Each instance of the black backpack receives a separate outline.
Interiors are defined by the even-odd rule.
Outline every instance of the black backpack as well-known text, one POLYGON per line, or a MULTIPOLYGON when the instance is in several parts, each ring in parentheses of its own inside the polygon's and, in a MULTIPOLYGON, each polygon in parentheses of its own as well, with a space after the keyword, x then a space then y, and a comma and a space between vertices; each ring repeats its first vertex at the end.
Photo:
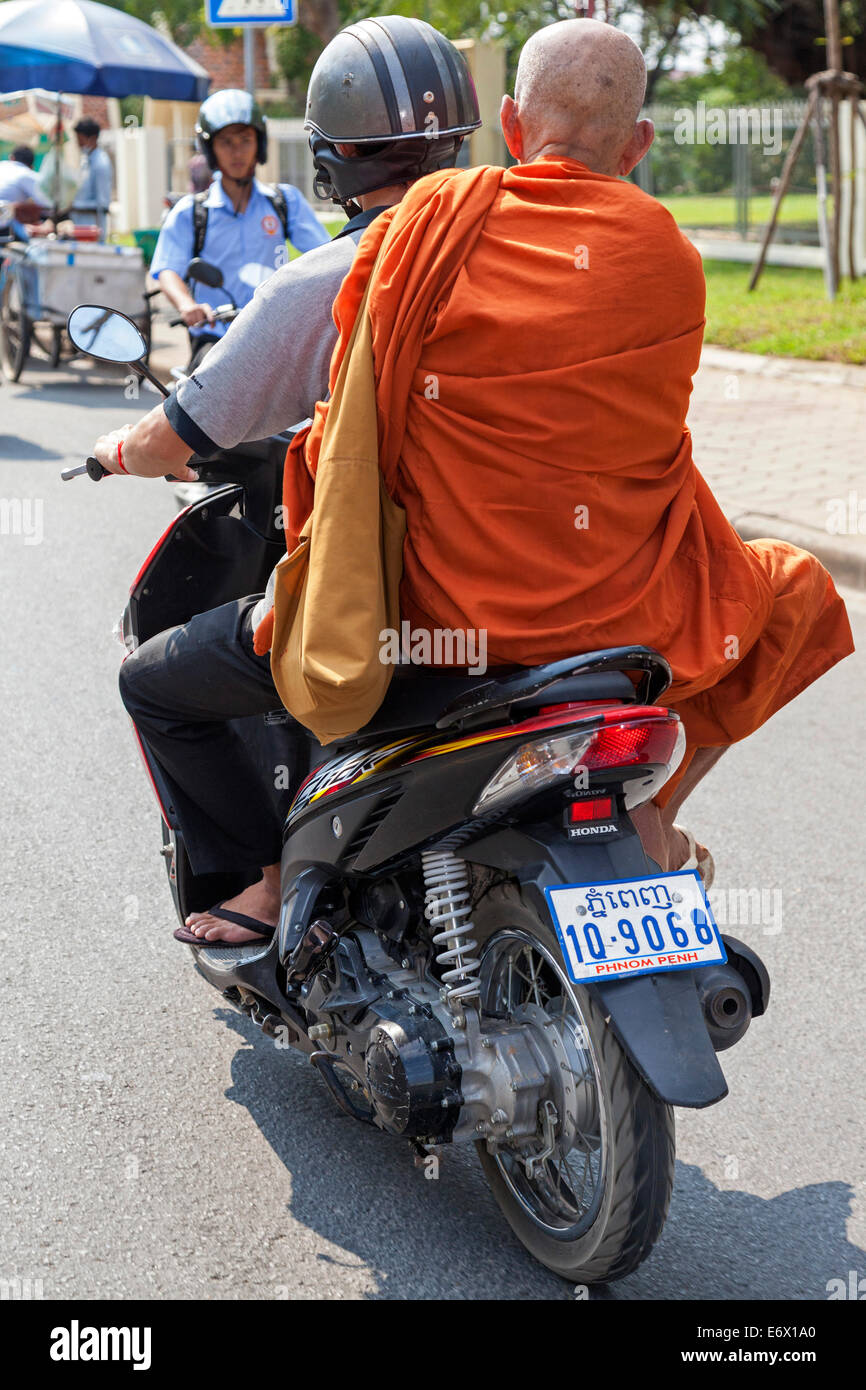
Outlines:
MULTIPOLYGON (((204 246, 208 221, 209 208, 205 204, 209 190, 193 195, 193 228, 194 232, 192 258, 200 257, 204 246)), ((279 218, 282 228, 284 240, 288 240, 288 211, 285 197, 278 185, 273 186, 263 186, 262 190, 279 218)))

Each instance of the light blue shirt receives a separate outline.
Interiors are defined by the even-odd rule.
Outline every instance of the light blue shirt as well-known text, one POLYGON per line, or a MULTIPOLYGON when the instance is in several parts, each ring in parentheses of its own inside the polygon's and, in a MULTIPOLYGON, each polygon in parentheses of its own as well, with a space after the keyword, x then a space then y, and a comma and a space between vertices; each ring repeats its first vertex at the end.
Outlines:
MULTIPOLYGON (((229 302, 231 295, 240 309, 251 301, 257 288, 288 260, 279 218, 261 183, 256 178, 246 210, 238 214, 224 191, 217 172, 205 202, 209 212, 201 258, 222 270, 224 286, 217 291, 195 281, 192 287, 196 300, 216 308, 229 302)), ((179 200, 163 224, 150 268, 150 274, 156 278, 165 270, 172 270, 183 278, 194 250, 193 196, 189 195, 179 200)), ((327 242, 329 237, 300 191, 291 184, 279 184, 286 201, 288 217, 288 240, 302 253, 327 242)), ((203 332, 221 337, 229 325, 223 323, 197 325, 191 331, 195 336, 203 332)))
POLYGON ((50 201, 43 192, 37 174, 29 167, 11 159, 0 161, 0 202, 14 203, 32 201, 43 207, 50 207, 50 201))
POLYGON ((78 224, 96 221, 104 237, 107 227, 107 215, 111 200, 113 180, 112 162, 106 152, 97 146, 91 151, 83 152, 80 167, 82 177, 71 208, 72 221, 78 224))

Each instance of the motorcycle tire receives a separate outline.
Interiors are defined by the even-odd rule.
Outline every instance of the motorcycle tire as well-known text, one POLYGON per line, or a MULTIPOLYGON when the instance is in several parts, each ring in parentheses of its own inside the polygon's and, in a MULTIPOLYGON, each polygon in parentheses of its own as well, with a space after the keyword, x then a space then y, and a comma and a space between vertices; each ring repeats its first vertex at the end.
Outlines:
POLYGON ((571 1228, 556 1229, 540 1201, 540 1213, 532 1211, 532 1185, 505 1149, 504 1155, 489 1152, 485 1141, 476 1142, 480 1160, 496 1201, 518 1239, 542 1265, 577 1287, 619 1280, 634 1271, 649 1254, 662 1232, 673 1186, 675 1155, 673 1108, 657 1099, 639 1076, 588 989, 568 981, 560 947, 552 927, 542 919, 514 884, 500 884, 490 889, 478 902, 471 917, 484 979, 485 961, 529 938, 539 945, 546 961, 542 969, 559 971, 559 985, 566 985, 582 1017, 581 1024, 595 1060, 595 1100, 606 1137, 595 1190, 597 1209, 571 1228))

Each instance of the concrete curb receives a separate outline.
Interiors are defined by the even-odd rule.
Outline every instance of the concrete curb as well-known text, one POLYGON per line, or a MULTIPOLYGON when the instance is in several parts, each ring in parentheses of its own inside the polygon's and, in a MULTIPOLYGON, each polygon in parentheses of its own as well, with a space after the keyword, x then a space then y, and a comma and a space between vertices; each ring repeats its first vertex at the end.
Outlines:
MULTIPOLYGON (((736 237, 721 237, 683 228, 684 232, 704 260, 720 260, 752 265, 757 261, 760 251, 760 243, 756 241, 743 241, 736 237)), ((820 246, 808 246, 791 243, 771 242, 766 259, 767 264, 791 268, 823 269, 825 253, 820 246)))
POLYGON ((734 350, 711 344, 704 344, 701 356, 701 366, 734 374, 761 375, 778 378, 792 377, 818 385, 849 387, 866 391, 866 366, 859 366, 755 354, 734 350))
POLYGON ((740 536, 747 541, 768 538, 776 538, 797 546, 815 555, 830 573, 837 583, 866 592, 866 537, 854 537, 847 541, 830 537, 826 532, 800 524, 790 522, 780 517, 750 513, 729 514, 729 519, 740 536))

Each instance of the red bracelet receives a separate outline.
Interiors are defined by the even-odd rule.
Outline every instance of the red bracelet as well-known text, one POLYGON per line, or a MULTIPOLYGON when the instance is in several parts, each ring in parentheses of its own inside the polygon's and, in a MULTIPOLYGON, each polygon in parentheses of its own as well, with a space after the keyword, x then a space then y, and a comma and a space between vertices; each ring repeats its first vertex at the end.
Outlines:
POLYGON ((118 438, 117 445, 117 460, 120 470, 125 474, 129 475, 128 471, 123 462, 122 455, 122 440, 118 438))

